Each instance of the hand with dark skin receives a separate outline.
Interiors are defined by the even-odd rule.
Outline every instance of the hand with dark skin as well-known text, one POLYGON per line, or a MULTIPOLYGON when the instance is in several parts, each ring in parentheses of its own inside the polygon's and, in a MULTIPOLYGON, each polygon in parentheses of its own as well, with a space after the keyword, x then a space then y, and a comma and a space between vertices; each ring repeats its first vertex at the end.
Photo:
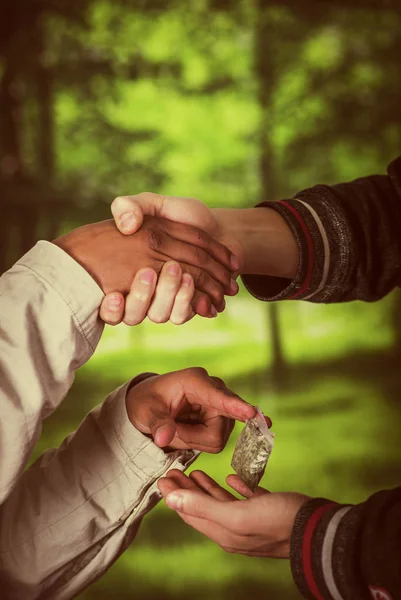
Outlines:
POLYGON ((218 453, 224 448, 233 428, 235 419, 242 421, 253 417, 256 412, 255 407, 248 404, 226 387, 223 381, 216 377, 210 377, 203 368, 196 367, 161 375, 152 376, 133 386, 127 394, 126 404, 128 417, 137 430, 153 438, 156 445, 167 450, 178 450, 195 449, 212 453, 218 453))
POLYGON ((294 492, 277 492, 271 493, 260 486, 253 492, 245 485, 237 475, 228 475, 227 482, 230 487, 246 499, 239 500, 202 471, 193 471, 188 477, 177 470, 171 470, 166 477, 159 480, 158 485, 168 507, 174 510, 188 524, 216 543, 227 552, 261 557, 278 558, 290 558, 290 539, 297 514, 301 507, 309 498, 305 495, 294 492))
MULTIPOLYGON (((135 196, 124 196, 115 199, 112 205, 112 212, 117 226, 122 233, 130 235, 141 227, 145 215, 158 215, 178 223, 182 223, 202 229, 219 242, 229 248, 234 254, 232 268, 236 269, 235 274, 260 274, 292 279, 297 272, 299 256, 297 243, 293 234, 286 222, 277 212, 268 208, 234 209, 225 208, 217 209, 210 209, 200 201, 192 198, 182 198, 158 195, 146 192, 135 196)), ((190 309, 190 290, 180 287, 181 280, 177 277, 176 286, 170 286, 163 272, 158 282, 156 293, 160 290, 159 298, 163 297, 164 302, 154 306, 151 299, 142 306, 142 313, 147 314, 151 320, 158 316, 163 323, 169 319, 178 325, 193 317, 193 313, 190 309)), ((132 305, 129 293, 126 307, 123 298, 119 298, 119 307, 108 307, 108 298, 103 302, 100 313, 102 319, 112 325, 123 319, 135 320, 137 307, 132 305)), ((130 293, 136 293, 141 283, 136 281, 130 293)))
MULTIPOLYGON (((191 277, 195 285, 195 291, 192 301, 193 311, 203 316, 213 317, 225 307, 224 294, 233 295, 237 293, 238 287, 232 276, 233 270, 231 266, 232 253, 221 244, 212 239, 210 235, 192 226, 172 222, 160 217, 145 217, 142 228, 132 236, 125 236, 120 233, 112 220, 100 222, 79 228, 57 239, 53 242, 69 254, 88 271, 106 294, 117 293, 123 296, 129 293, 135 276, 145 268, 145 286, 148 294, 153 296, 156 285, 157 277, 166 262, 176 261, 169 265, 174 270, 191 277)), ((132 305, 141 304, 141 298, 132 294, 130 300, 132 305)), ((136 316, 127 324, 135 324, 140 321, 136 316)))

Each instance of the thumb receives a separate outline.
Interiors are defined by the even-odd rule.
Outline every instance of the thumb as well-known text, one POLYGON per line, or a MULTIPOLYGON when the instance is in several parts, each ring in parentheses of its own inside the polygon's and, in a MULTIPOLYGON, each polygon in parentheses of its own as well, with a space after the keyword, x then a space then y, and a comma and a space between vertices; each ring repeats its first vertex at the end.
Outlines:
POLYGON ((233 512, 237 507, 231 502, 228 510, 227 503, 213 498, 201 492, 180 489, 169 493, 166 497, 165 501, 168 507, 185 515, 212 521, 228 528, 232 522, 233 516, 233 512))
POLYGON ((151 432, 154 441, 156 445, 162 448, 167 446, 168 444, 172 442, 176 432, 176 427, 175 422, 168 413, 160 413, 156 414, 154 413, 151 420, 149 424, 149 428, 151 432))
POLYGON ((168 445, 173 439, 176 433, 176 425, 168 410, 168 408, 162 398, 156 395, 134 402, 135 400, 130 403, 129 417, 134 426, 140 431, 144 433, 150 433, 156 445, 162 448, 168 445))
POLYGON ((135 233, 141 226, 143 222, 143 218, 145 214, 150 214, 151 207, 145 205, 137 201, 135 196, 120 196, 114 200, 111 206, 111 210, 117 227, 121 233, 127 235, 135 233))

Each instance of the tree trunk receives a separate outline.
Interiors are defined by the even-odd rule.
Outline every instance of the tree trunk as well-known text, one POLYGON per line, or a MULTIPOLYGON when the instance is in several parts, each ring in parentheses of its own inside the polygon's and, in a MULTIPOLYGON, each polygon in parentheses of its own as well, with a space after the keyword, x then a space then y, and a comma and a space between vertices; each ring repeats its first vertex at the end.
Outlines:
POLYGON ((0 273, 6 270, 8 254, 10 243, 10 231, 16 208, 7 201, 9 190, 18 188, 22 183, 24 176, 20 145, 20 97, 18 91, 17 75, 12 66, 5 56, 5 66, 0 85, 0 180, 2 205, 1 209, 2 213, 0 221, 0 273))
MULTIPOLYGON (((269 133, 271 120, 270 116, 271 100, 276 80, 275 49, 275 27, 270 14, 270 9, 263 0, 256 0, 255 29, 254 64, 255 76, 258 87, 258 100, 261 114, 258 139, 259 151, 260 195, 260 200, 272 200, 277 198, 278 192, 278 185, 276 173, 274 151, 269 133)), ((272 362, 270 375, 275 388, 281 389, 286 382, 287 367, 284 355, 279 319, 279 306, 275 304, 267 304, 267 320, 271 335, 272 345, 272 362)))

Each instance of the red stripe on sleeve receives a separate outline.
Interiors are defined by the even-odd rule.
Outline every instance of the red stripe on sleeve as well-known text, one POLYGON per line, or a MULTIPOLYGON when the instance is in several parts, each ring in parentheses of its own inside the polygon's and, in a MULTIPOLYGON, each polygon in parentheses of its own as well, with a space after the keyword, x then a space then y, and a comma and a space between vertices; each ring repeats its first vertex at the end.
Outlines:
POLYGON ((325 600, 321 595, 319 591, 313 575, 312 564, 312 537, 318 523, 322 517, 331 507, 335 506, 335 503, 330 503, 319 507, 313 514, 312 514, 307 523, 304 534, 302 548, 302 561, 305 580, 311 593, 315 596, 316 600, 325 600))
POLYGON ((284 201, 278 201, 285 206, 292 213, 297 220, 301 227, 305 235, 307 243, 309 254, 309 262, 306 277, 301 289, 294 294, 287 299, 294 299, 306 291, 309 287, 313 272, 314 262, 314 251, 313 242, 309 231, 307 227, 300 214, 290 205, 284 201))

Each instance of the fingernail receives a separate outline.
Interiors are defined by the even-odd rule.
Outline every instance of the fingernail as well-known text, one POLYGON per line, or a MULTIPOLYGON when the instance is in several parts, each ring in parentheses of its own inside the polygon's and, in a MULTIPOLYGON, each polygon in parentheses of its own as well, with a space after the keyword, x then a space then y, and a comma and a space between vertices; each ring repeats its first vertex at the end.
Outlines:
POLYGON ((155 278, 155 274, 153 271, 147 270, 149 271, 144 271, 140 276, 140 281, 145 284, 149 285, 153 284, 155 278))
POLYGON ((190 286, 192 283, 192 279, 190 275, 188 274, 184 274, 183 277, 182 282, 184 286, 190 286))
POLYGON ((212 306, 211 309, 211 313, 214 319, 215 318, 218 316, 218 312, 216 308, 214 307, 216 306, 212 306))
POLYGON ((183 499, 182 495, 174 492, 171 492, 166 498, 166 503, 168 507, 173 509, 176 510, 181 510, 183 505, 183 499))
POLYGON ((120 218, 120 225, 121 229, 127 230, 133 228, 136 224, 136 218, 134 213, 124 213, 120 218))
POLYGON ((118 310, 121 306, 122 302, 122 298, 120 296, 116 295, 112 295, 107 298, 107 308, 113 311, 118 310))
POLYGON ((166 429, 166 427, 165 426, 161 426, 155 433, 154 440, 156 444, 160 446, 161 442, 161 437, 164 429, 166 429))
POLYGON ((167 270, 169 274, 176 276, 180 273, 180 266, 176 263, 172 263, 167 266, 167 270))
POLYGON ((233 294, 237 294, 239 290, 239 287, 237 283, 234 279, 231 279, 230 286, 230 292, 233 294))
POLYGON ((230 263, 232 270, 236 271, 238 270, 240 266, 238 258, 236 256, 232 255, 230 259, 230 263))

